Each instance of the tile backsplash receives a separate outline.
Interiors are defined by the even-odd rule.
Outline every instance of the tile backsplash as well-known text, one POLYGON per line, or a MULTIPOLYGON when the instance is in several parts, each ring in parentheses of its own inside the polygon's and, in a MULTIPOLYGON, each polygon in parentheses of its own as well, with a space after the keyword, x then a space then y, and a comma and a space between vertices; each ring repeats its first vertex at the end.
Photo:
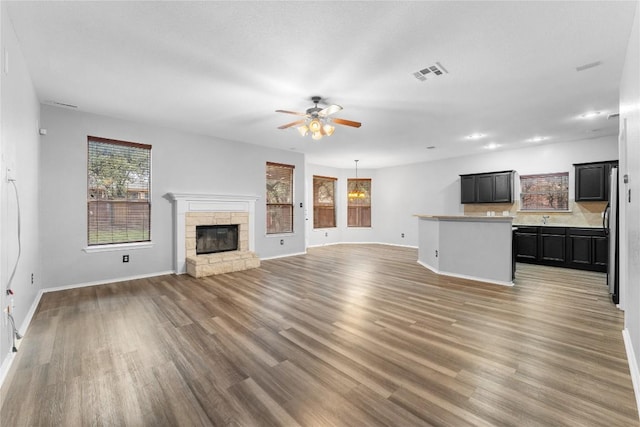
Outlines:
POLYGON ((591 227, 602 227, 602 214, 608 202, 577 202, 570 200, 570 210, 562 212, 546 211, 524 212, 518 210, 519 206, 519 202, 511 203, 464 204, 464 215, 486 216, 488 212, 495 212, 495 216, 501 216, 506 210, 514 219, 513 223, 516 225, 543 225, 543 215, 549 217, 546 225, 554 226, 591 227))

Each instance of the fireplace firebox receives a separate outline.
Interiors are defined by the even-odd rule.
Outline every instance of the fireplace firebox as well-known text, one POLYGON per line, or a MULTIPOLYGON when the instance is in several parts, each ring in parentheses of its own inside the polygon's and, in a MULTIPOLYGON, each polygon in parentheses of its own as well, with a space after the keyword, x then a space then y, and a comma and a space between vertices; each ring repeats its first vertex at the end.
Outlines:
POLYGON ((196 226, 196 255, 232 251, 238 250, 238 224, 230 225, 208 225, 196 226))

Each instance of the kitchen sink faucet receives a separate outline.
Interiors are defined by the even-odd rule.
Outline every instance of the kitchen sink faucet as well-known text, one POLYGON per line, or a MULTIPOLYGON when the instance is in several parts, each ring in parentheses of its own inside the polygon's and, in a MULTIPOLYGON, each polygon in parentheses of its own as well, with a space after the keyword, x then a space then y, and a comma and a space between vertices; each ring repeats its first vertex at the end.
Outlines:
POLYGON ((542 218, 542 223, 546 225, 547 224, 547 220, 551 217, 548 215, 543 215, 542 218))

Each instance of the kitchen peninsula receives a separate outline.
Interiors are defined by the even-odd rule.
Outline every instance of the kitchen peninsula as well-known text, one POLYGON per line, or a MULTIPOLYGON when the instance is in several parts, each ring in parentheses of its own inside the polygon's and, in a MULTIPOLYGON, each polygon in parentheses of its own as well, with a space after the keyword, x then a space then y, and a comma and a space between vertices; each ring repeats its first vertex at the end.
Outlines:
POLYGON ((503 285, 513 286, 512 216, 476 216, 416 215, 419 221, 418 252, 418 263, 438 274, 447 275, 503 285))

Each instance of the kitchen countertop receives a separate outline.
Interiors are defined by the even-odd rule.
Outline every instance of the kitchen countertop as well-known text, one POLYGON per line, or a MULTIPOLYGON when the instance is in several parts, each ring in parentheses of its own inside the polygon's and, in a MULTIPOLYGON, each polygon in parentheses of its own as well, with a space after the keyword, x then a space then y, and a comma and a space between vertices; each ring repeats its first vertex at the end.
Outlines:
POLYGON ((538 226, 543 227, 554 227, 577 228, 601 229, 604 228, 600 225, 596 226, 588 225, 564 224, 542 224, 538 223, 534 224, 525 224, 513 223, 512 225, 515 227, 534 227, 538 226))
POLYGON ((439 220, 460 221, 513 221, 514 217, 512 216, 500 216, 502 215, 494 216, 470 215, 429 215, 417 214, 413 216, 423 219, 439 220))

